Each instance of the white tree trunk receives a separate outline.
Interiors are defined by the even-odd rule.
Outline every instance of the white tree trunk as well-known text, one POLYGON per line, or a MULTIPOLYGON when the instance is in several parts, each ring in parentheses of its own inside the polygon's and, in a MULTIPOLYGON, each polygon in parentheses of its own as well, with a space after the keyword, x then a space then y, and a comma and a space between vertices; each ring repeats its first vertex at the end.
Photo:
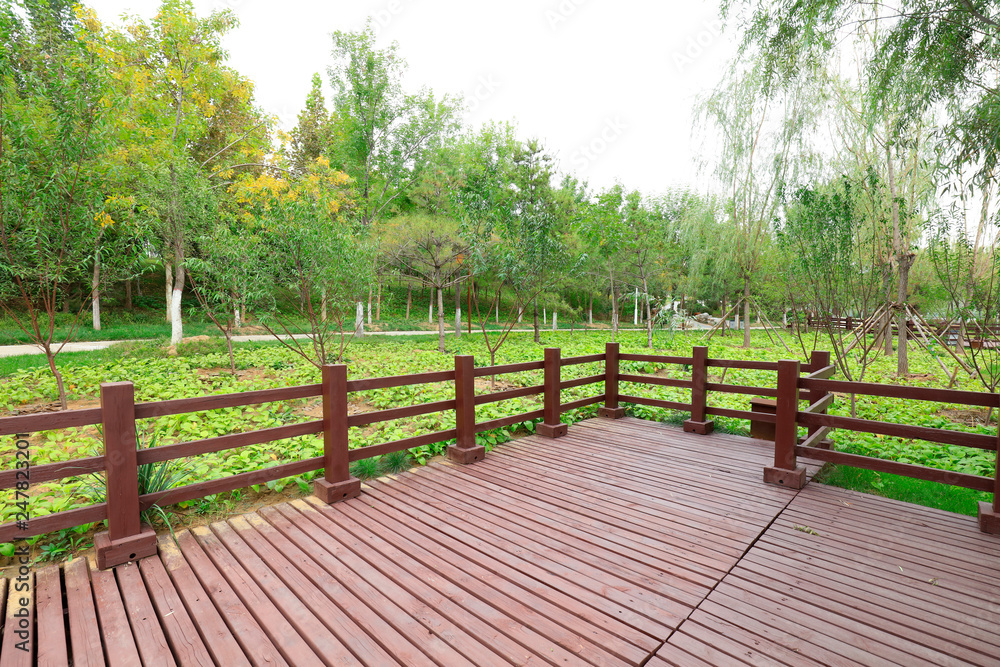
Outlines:
POLYGON ((637 287, 634 296, 634 326, 638 326, 639 322, 639 292, 637 287))
POLYGON ((242 320, 240 308, 238 303, 234 305, 234 328, 240 328, 242 325, 242 320))
POLYGON ((165 265, 165 308, 166 312, 165 317, 166 321, 170 322, 172 318, 171 300, 173 287, 173 277, 172 266, 170 262, 166 260, 165 265))
POLYGON ((93 328, 96 332, 101 330, 100 293, 100 262, 99 253, 95 253, 94 260, 94 266, 92 280, 92 318, 93 328))
POLYGON ((172 293, 171 306, 171 345, 177 345, 183 340, 183 329, 181 309, 182 288, 175 286, 172 293))
POLYGON ((543 309, 543 325, 547 324, 548 323, 547 316, 547 310, 544 306, 543 309))
POLYGON ((362 303, 358 301, 356 310, 355 331, 355 335, 360 338, 364 338, 364 307, 362 303))
POLYGON ((432 286, 431 293, 431 299, 429 304, 428 319, 428 323, 433 323, 433 316, 434 302, 433 298, 434 294, 434 290, 432 286))
POLYGON ((557 311, 554 311, 553 313, 552 326, 552 330, 555 331, 557 330, 557 311))

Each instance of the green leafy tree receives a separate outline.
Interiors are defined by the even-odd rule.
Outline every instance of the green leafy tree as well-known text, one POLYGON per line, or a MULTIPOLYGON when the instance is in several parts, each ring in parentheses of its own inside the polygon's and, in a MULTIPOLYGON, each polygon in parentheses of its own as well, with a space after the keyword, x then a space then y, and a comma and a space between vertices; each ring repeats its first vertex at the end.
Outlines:
POLYGON ((0 2, 0 307, 32 341, 43 349, 55 379, 62 408, 67 408, 66 391, 54 357, 74 337, 86 304, 79 310, 67 335, 59 342, 54 329, 57 305, 67 284, 86 281, 86 270, 101 232, 102 211, 101 172, 111 139, 109 125, 114 115, 114 101, 103 66, 77 35, 80 25, 66 20, 63 12, 47 13, 41 5, 28 4, 29 23, 22 21, 13 3, 0 2))
POLYGON ((334 97, 333 133, 339 138, 330 148, 328 156, 333 164, 353 177, 355 181, 358 217, 364 225, 369 225, 386 214, 411 190, 438 147, 458 130, 458 103, 447 96, 438 100, 428 88, 411 94, 403 91, 402 80, 406 67, 395 42, 385 49, 375 48, 375 29, 370 20, 364 29, 356 32, 337 31, 333 34, 334 62, 329 71, 334 97))
POLYGON ((238 24, 234 13, 222 10, 200 19, 189 0, 165 0, 150 23, 133 16, 123 29, 103 30, 95 21, 93 44, 110 69, 122 96, 129 101, 119 122, 126 148, 119 154, 121 178, 115 185, 123 191, 136 190, 146 213, 144 219, 153 238, 158 239, 166 271, 168 317, 172 324, 171 343, 178 344, 183 336, 181 301, 185 287, 185 262, 193 248, 192 241, 205 232, 206 219, 214 219, 214 212, 205 209, 210 199, 206 194, 223 185, 216 179, 231 178, 236 170, 274 168, 261 162, 264 151, 269 147, 266 119, 253 107, 252 84, 225 64, 227 54, 222 47, 223 37, 238 24))

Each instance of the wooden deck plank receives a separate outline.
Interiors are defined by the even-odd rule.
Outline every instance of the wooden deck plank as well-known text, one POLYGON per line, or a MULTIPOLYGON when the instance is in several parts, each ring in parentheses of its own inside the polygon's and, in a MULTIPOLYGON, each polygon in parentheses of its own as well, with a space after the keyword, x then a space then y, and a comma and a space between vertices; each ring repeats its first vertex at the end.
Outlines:
POLYGON ((430 566, 437 557, 451 563, 461 562, 463 574, 482 581, 488 581, 491 589, 503 593, 568 630, 588 640, 614 656, 631 664, 640 664, 651 651, 624 640, 604 628, 604 615, 577 601, 561 596, 559 592, 514 570, 510 570, 496 562, 482 564, 471 550, 448 540, 436 539, 430 534, 411 528, 410 522, 391 517, 391 508, 377 509, 370 503, 357 503, 344 511, 354 510, 359 516, 351 517, 401 550, 430 566))
POLYGON ((512 466, 486 465, 467 469, 470 474, 480 479, 492 482, 502 481, 511 492, 533 500, 557 513, 564 510, 594 529, 605 534, 613 530, 647 547, 647 554, 652 549, 665 552, 674 556, 698 561, 710 576, 718 576, 718 572, 728 570, 744 549, 719 540, 710 544, 704 532, 697 536, 690 536, 679 530, 674 521, 643 513, 635 509, 626 512, 605 501, 595 505, 592 499, 574 493, 571 486, 557 490, 550 487, 536 474, 523 476, 512 466))
POLYGON ((219 664, 230 664, 220 660, 218 654, 223 651, 227 660, 246 661, 258 667, 288 664, 274 645, 191 536, 186 531, 178 535, 178 543, 183 537, 184 545, 176 544, 166 536, 159 541, 160 557, 183 598, 186 606, 202 632, 207 646, 219 664), (221 650, 217 652, 215 640, 230 638, 219 646, 221 650), (225 622, 225 630, 216 620, 225 622))
MULTIPOLYGON (((163 565, 161 558, 146 558, 139 561, 139 569, 172 654, 182 667, 209 667, 215 664, 208 648, 205 644, 197 627, 189 614, 163 565)), ((245 664, 245 661, 235 664, 245 664)))
MULTIPOLYGON (((580 561, 630 580, 648 590, 663 594, 688 606, 694 606, 715 580, 691 571, 685 563, 665 562, 628 546, 575 526, 550 516, 531 516, 531 506, 508 494, 502 501, 491 492, 497 488, 489 485, 475 486, 451 475, 445 480, 426 471, 418 471, 399 482, 427 495, 429 502, 450 504, 488 521, 487 528, 497 525, 556 551, 570 550, 580 561)), ((642 589, 637 589, 634 595, 643 596, 642 589)))
MULTIPOLYGON (((453 626, 456 639, 449 642, 466 656, 477 651, 477 645, 482 643, 492 651, 492 663, 502 659, 517 666, 538 660, 520 645, 478 618, 470 615, 450 598, 431 588, 425 580, 397 566, 377 552, 366 553, 367 558, 363 558, 340 542, 336 532, 328 532, 310 521, 301 521, 302 514, 287 504, 259 510, 260 514, 304 550, 311 548, 309 542, 314 542, 321 551, 317 556, 326 570, 346 584, 370 583, 393 600, 406 607, 414 617, 422 620, 427 616, 433 625, 446 628, 453 626)), ((492 664, 488 659, 479 664, 492 664)))
POLYGON ((89 578, 89 569, 85 558, 77 558, 70 561, 63 566, 66 594, 66 609, 69 623, 70 648, 73 664, 83 667, 103 667, 105 663, 102 645, 102 637, 89 578))
POLYGON ((994 553, 993 537, 976 533, 968 517, 922 508, 910 516, 907 504, 811 483, 800 492, 742 559, 657 654, 665 659, 691 654, 696 643, 720 648, 736 627, 759 638, 754 651, 789 662, 787 650, 825 665, 1000 665, 1000 640, 995 633, 1000 587, 995 577, 988 582, 983 574, 1000 564, 994 553), (962 540, 950 541, 952 534, 962 534, 962 540))
POLYGON ((313 648, 303 634, 319 633, 326 649, 337 654, 342 664, 349 654, 331 640, 332 636, 320 623, 293 600, 284 587, 279 588, 281 609, 269 599, 263 588, 274 584, 274 578, 267 575, 266 566, 252 574, 244 568, 208 527, 195 527, 180 536, 181 548, 186 552, 200 548, 226 580, 229 586, 262 630, 289 663, 296 666, 317 666, 325 663, 320 656, 322 652, 313 648), (286 617, 281 611, 289 612, 291 617, 286 617), (260 583, 255 579, 254 574, 261 578, 260 583))
POLYGON ((293 591, 274 570, 285 564, 285 576, 290 576, 290 567, 277 554, 267 553, 268 556, 278 556, 278 560, 266 559, 254 550, 243 537, 252 537, 245 531, 237 532, 230 524, 220 522, 210 526, 214 535, 229 551, 314 651, 325 663, 346 664, 358 662, 369 664, 385 659, 392 663, 391 659, 375 645, 369 643, 357 644, 355 654, 340 638, 358 630, 352 623, 346 627, 340 622, 331 627, 323 622, 333 619, 343 620, 342 611, 327 605, 317 611, 316 606, 319 596, 303 598, 299 592, 293 591), (302 604, 307 600, 315 604, 302 604))
POLYGON ((706 512, 696 514, 678 503, 671 504, 658 495, 609 484, 603 479, 589 479, 573 473, 570 462, 559 465, 549 463, 544 459, 532 459, 528 453, 519 455, 514 452, 502 451, 483 462, 482 468, 493 465, 501 466, 522 477, 532 477, 550 491, 557 491, 561 488, 568 488, 572 493, 571 497, 606 503, 611 507, 634 512, 639 516, 650 516, 671 521, 686 537, 694 538, 696 544, 704 535, 707 521, 714 521, 713 532, 717 544, 729 549, 738 550, 746 538, 747 531, 735 529, 740 526, 734 522, 720 521, 718 515, 706 512))
POLYGON ((509 507, 489 501, 486 493, 480 497, 462 495, 462 490, 457 483, 452 487, 437 485, 433 479, 413 475, 397 480, 401 488, 407 486, 430 505, 440 508, 444 511, 465 513, 480 520, 483 528, 503 538, 507 538, 548 561, 562 562, 599 581, 612 579, 619 580, 620 589, 634 599, 633 609, 654 619, 661 613, 666 618, 684 618, 705 593, 705 587, 696 585, 674 574, 670 565, 660 566, 627 558, 631 554, 596 546, 571 533, 540 526, 520 516, 517 506, 509 507), (568 563, 564 560, 567 555, 574 559, 568 563))
POLYGON ((91 570, 90 578, 100 625, 105 657, 110 667, 133 667, 142 663, 132 633, 113 570, 91 570))
POLYGON ((36 624, 38 640, 37 665, 68 665, 69 657, 63 609, 61 571, 58 565, 50 565, 36 571, 36 624))
POLYGON ((475 615, 517 641, 537 656, 555 665, 576 664, 617 664, 610 656, 579 637, 558 626, 526 606, 498 592, 487 592, 484 586, 450 567, 448 563, 438 562, 435 567, 430 567, 396 548, 366 527, 358 524, 340 510, 303 501, 292 501, 290 505, 328 532, 338 531, 358 555, 377 551, 396 564, 394 569, 404 569, 416 575, 466 609, 466 613, 475 615))
POLYGON ((33 665, 37 649, 37 636, 35 626, 35 607, 33 603, 35 595, 35 576, 30 570, 25 576, 22 571, 15 573, 17 577, 10 580, 5 590, 7 594, 3 628, 2 646, 0 646, 0 667, 19 667, 33 665))
POLYGON ((567 610, 577 609, 577 605, 586 605, 602 613, 594 620, 610 633, 633 644, 652 649, 660 643, 654 638, 668 634, 667 626, 646 624, 649 628, 656 628, 655 632, 643 632, 631 625, 641 618, 628 609, 594 593, 567 577, 554 576, 531 560, 516 557, 483 541, 471 537, 474 527, 470 525, 457 526, 408 506, 406 502, 394 503, 388 494, 382 495, 377 487, 369 486, 367 499, 372 508, 399 522, 408 522, 411 527, 455 551, 460 551, 462 556, 502 576, 508 575, 521 584, 535 588, 534 581, 544 586, 542 593, 567 610))
POLYGON ((144 667, 173 667, 177 664, 171 652, 164 632, 145 587, 138 565, 130 562, 114 570, 132 630, 144 667))
POLYGON ((280 550, 308 579, 310 583, 320 589, 360 627, 392 656, 392 660, 407 661, 416 660, 420 650, 417 645, 428 646, 430 654, 438 654, 435 637, 455 648, 466 647, 464 655, 476 664, 498 659, 497 655, 488 651, 429 607, 379 575, 372 576, 367 572, 355 573, 306 534, 315 532, 295 525, 279 512, 261 510, 263 516, 249 515, 246 521, 262 536, 273 549, 280 550))

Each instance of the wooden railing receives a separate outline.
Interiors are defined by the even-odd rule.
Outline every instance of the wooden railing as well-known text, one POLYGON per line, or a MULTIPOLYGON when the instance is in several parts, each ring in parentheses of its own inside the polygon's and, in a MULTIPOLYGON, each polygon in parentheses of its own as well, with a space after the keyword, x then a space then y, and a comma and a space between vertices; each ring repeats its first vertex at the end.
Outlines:
POLYGON ((823 414, 832 401, 833 392, 846 395, 863 395, 1000 409, 1000 394, 834 380, 816 375, 799 378, 798 361, 779 361, 777 399, 774 466, 765 470, 765 482, 798 488, 805 484, 805 469, 798 465, 797 458, 801 457, 962 487, 994 494, 993 504, 982 502, 979 507, 979 521, 982 532, 1000 533, 1000 466, 991 477, 968 474, 837 451, 817 446, 833 428, 992 451, 998 450, 998 436, 835 415, 823 414), (809 392, 810 407, 803 409, 797 408, 800 389, 809 392), (809 435, 800 443, 796 432, 799 426, 809 427, 809 435))
POLYGON ((561 367, 605 360, 604 354, 561 359, 559 348, 546 349, 544 361, 475 368, 472 356, 456 356, 454 370, 348 381, 346 365, 324 365, 320 384, 136 404, 132 382, 103 383, 99 408, 0 418, 0 436, 96 425, 103 426, 104 455, 0 472, 0 490, 12 490, 29 480, 31 485, 94 473, 105 473, 106 502, 29 519, 26 530, 15 521, 0 525, 0 542, 9 542, 80 525, 107 520, 108 531, 94 536, 100 568, 108 567, 156 553, 156 537, 150 528, 140 525, 140 513, 156 504, 161 507, 324 469, 323 477, 314 481, 314 493, 329 503, 358 495, 361 482, 350 476, 349 467, 355 461, 455 438, 447 453, 456 462, 469 463, 484 458, 484 446, 476 446, 476 434, 543 417, 537 432, 556 437, 567 430, 560 420, 562 412, 604 401, 604 394, 561 404, 560 390, 603 382, 604 373, 561 382, 561 367), (295 424, 137 450, 135 420, 142 419, 322 396, 323 418, 295 424), (324 454, 319 456, 178 487, 156 493, 139 495, 137 466, 229 450, 294 437, 323 434, 324 454), (456 412, 456 428, 350 449, 350 428, 449 410, 456 412), (348 414, 348 403, 351 393, 451 381, 456 398, 356 414, 348 414), (475 395, 475 378, 542 369, 545 379, 543 385, 475 395), (477 423, 474 408, 479 405, 544 393, 544 408, 477 423))
MULTIPOLYGON (((452 439, 447 455, 459 464, 482 460, 486 449, 476 443, 476 434, 540 418, 537 433, 552 438, 567 433, 559 416, 568 411, 604 402, 598 414, 612 419, 625 415, 621 402, 689 412, 684 430, 705 435, 713 430, 712 416, 749 420, 753 424, 773 425, 775 464, 764 471, 765 482, 799 489, 805 482, 805 469, 797 464, 798 456, 994 492, 994 506, 981 507, 980 524, 984 531, 999 532, 998 479, 946 471, 829 450, 828 432, 837 428, 997 451, 997 436, 897 424, 826 414, 836 392, 1000 408, 997 394, 836 381, 828 352, 814 352, 808 364, 792 361, 740 361, 709 358, 707 347, 695 347, 690 357, 620 353, 618 343, 608 343, 605 353, 563 359, 558 348, 546 348, 544 360, 476 368, 472 356, 455 356, 455 370, 348 381, 346 365, 324 365, 320 384, 136 404, 132 382, 102 383, 100 408, 0 418, 0 436, 102 424, 104 455, 30 467, 31 485, 94 473, 105 473, 107 501, 31 519, 26 530, 15 521, 0 526, 0 543, 106 520, 109 531, 94 536, 100 567, 108 567, 156 553, 156 537, 150 528, 140 525, 140 513, 155 504, 161 507, 323 469, 323 476, 314 482, 315 494, 330 503, 359 494, 360 481, 350 476, 350 462, 452 439), (136 420, 172 415, 322 396, 323 419, 145 449, 136 448, 136 420), (138 466, 314 434, 323 434, 323 455, 144 495, 138 493, 138 466), (350 449, 350 428, 454 409, 456 428, 350 449), (455 398, 348 415, 349 396, 356 392, 443 382, 454 384, 455 398), (476 395, 475 378, 538 370, 544 373, 543 384, 476 395), (542 394, 543 408, 485 421, 476 421, 476 406, 542 394), (709 381, 710 368, 775 371, 775 387, 750 386, 709 381), (773 413, 709 406, 712 392, 774 398, 773 413), (643 362, 690 367, 690 378, 680 379, 621 372, 621 362, 643 362), (619 392, 621 383, 689 389, 689 402, 671 401, 619 392), (562 367, 604 361, 604 372, 562 381, 562 367), (563 404, 561 391, 604 382, 604 392, 563 404), (808 427, 808 435, 799 443, 798 426, 808 427)), ((28 477, 23 468, 0 471, 0 490, 17 489, 28 477)))

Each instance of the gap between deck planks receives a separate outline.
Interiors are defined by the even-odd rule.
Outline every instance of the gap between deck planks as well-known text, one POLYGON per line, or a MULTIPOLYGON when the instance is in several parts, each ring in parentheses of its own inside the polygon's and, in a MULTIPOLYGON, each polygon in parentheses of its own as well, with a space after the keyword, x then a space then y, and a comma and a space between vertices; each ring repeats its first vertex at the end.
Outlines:
MULTIPOLYGON (((867 495, 846 500, 834 491, 795 491, 762 485, 761 476, 772 455, 771 447, 739 436, 687 434, 676 428, 628 418, 581 422, 556 441, 534 435, 496 448, 483 461, 469 466, 433 465, 367 484, 361 497, 329 507, 311 499, 288 502, 179 534, 177 543, 163 535, 159 555, 104 573, 91 571, 83 559, 37 571, 35 592, 38 635, 46 648, 35 656, 39 664, 135 665, 392 665, 545 665, 864 664, 910 657, 915 665, 941 659, 943 645, 967 665, 994 656, 998 594, 988 585, 1000 548, 969 525, 957 527, 945 513, 884 505, 867 495), (926 545, 944 530, 950 539, 935 552, 926 545), (934 619, 915 609, 930 603, 941 611, 934 619), (814 526, 819 537, 795 530, 793 524, 814 526), (898 561, 908 570, 895 578, 890 566, 898 561), (892 627, 875 627, 881 613, 892 627)), ((20 657, 3 650, 0 667, 20 657)))

